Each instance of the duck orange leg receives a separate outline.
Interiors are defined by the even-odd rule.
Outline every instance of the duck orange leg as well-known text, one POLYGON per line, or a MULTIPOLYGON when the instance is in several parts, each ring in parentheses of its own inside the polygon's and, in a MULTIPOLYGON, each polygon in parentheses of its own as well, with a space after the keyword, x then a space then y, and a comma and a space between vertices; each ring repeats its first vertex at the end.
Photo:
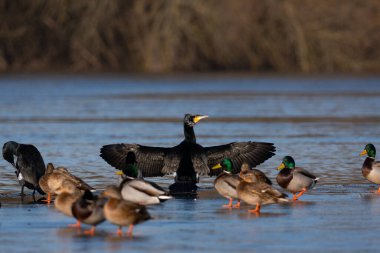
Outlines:
POLYGON ((48 192, 47 199, 42 200, 42 202, 46 202, 48 204, 52 203, 51 202, 51 194, 49 193, 48 192))
POLYGON ((117 228, 117 235, 121 237, 122 235, 122 226, 119 226, 118 230, 117 228))
POLYGON ((257 204, 255 209, 248 210, 248 212, 253 213, 260 214, 261 207, 260 204, 257 204))
POLYGON ((91 229, 85 230, 84 229, 84 234, 94 236, 95 231, 96 227, 94 226, 92 226, 91 229))
POLYGON ((231 197, 229 200, 229 204, 227 205, 223 205, 223 207, 230 208, 232 207, 232 203, 233 201, 231 197))
POLYGON ((67 225, 70 227, 79 228, 81 227, 81 223, 78 219, 76 224, 71 224, 67 225))
POLYGON ((129 227, 128 232, 127 230, 127 234, 130 238, 131 236, 132 238, 133 232, 134 225, 132 223, 129 227))
POLYGON ((237 204, 233 205, 234 208, 240 208, 240 200, 238 200, 237 204))
POLYGON ((297 199, 302 196, 307 190, 308 189, 303 189, 302 191, 297 194, 293 194, 293 201, 299 200, 297 199))

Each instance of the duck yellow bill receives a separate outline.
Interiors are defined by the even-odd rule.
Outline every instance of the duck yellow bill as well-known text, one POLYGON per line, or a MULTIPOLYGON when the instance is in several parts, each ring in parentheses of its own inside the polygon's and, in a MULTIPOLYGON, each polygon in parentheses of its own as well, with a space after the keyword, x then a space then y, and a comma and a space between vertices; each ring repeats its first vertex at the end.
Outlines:
POLYGON ((367 152, 368 151, 364 150, 360 153, 360 156, 363 156, 367 154, 367 152))
POLYGON ((285 168, 285 164, 283 163, 281 163, 277 168, 277 170, 280 170, 285 168))
POLYGON ((123 172, 121 171, 116 171, 115 174, 118 175, 123 175, 123 172))
POLYGON ((210 169, 218 169, 223 167, 219 164, 218 164, 214 166, 210 169))
POLYGON ((201 119, 209 117, 206 115, 197 115, 199 116, 195 116, 193 120, 195 123, 199 122, 201 119))

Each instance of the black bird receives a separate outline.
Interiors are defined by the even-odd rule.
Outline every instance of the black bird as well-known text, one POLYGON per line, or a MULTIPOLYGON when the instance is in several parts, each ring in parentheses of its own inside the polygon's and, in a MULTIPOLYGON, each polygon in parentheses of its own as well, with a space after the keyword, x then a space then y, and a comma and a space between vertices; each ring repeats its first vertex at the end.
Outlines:
POLYGON ((142 173, 144 177, 162 176, 168 174, 176 172, 176 176, 175 183, 170 186, 171 192, 196 192, 197 175, 217 175, 224 170, 220 169, 211 171, 210 168, 216 164, 220 163, 224 158, 230 158, 233 164, 233 169, 232 173, 238 173, 244 161, 255 167, 274 155, 275 149, 273 143, 255 142, 235 142, 219 146, 203 147, 196 143, 196 139, 193 127, 202 119, 209 116, 186 114, 184 118, 184 131, 185 139, 178 145, 171 148, 145 146, 137 144, 112 144, 103 146, 100 151, 100 155, 107 163, 116 168, 122 170, 126 165, 126 157, 129 152, 134 152, 136 156, 137 167, 142 173))
POLYGON ((45 166, 44 161, 40 153, 36 147, 32 145, 26 144, 20 144, 13 141, 8 141, 3 146, 3 158, 14 166, 16 175, 20 185, 21 185, 21 196, 25 195, 24 194, 24 187, 26 187, 33 190, 33 197, 36 190, 41 194, 45 194, 39 186, 39 179, 44 175, 45 171, 45 166), (14 157, 18 158, 15 163, 14 157))

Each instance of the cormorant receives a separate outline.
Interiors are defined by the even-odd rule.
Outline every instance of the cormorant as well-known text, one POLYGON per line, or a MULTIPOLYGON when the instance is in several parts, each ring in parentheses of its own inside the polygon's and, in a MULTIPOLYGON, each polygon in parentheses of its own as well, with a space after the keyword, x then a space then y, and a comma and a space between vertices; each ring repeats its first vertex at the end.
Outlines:
POLYGON ((137 167, 142 173, 143 177, 148 177, 161 176, 176 172, 175 183, 170 186, 171 193, 195 193, 197 188, 196 184, 198 175, 217 175, 224 170, 220 169, 211 171, 210 168, 216 164, 220 163, 224 158, 230 158, 233 164, 234 169, 231 173, 238 173, 244 161, 253 166, 260 164, 274 155, 275 149, 273 143, 255 142, 235 142, 219 146, 203 147, 197 143, 193 127, 202 119, 209 116, 186 114, 184 118, 184 133, 185 139, 178 145, 171 148, 159 147, 152 147, 135 144, 112 144, 103 146, 100 151, 100 155, 107 163, 116 168, 122 170, 126 165, 126 157, 129 152, 134 152, 136 156, 137 167))
POLYGON ((41 194, 45 194, 39 186, 39 179, 44 175, 45 171, 45 166, 44 161, 40 153, 36 147, 32 145, 28 144, 20 144, 13 141, 8 141, 3 146, 3 158, 14 166, 16 175, 20 185, 21 185, 21 196, 25 195, 24 194, 24 187, 26 187, 33 190, 33 197, 36 190, 41 194), (18 158, 15 163, 14 157, 18 158))

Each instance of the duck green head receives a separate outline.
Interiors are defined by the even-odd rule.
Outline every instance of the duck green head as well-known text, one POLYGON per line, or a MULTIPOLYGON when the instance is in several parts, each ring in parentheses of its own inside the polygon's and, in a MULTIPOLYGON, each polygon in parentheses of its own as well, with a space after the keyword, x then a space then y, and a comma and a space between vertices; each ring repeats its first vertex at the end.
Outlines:
POLYGON ((233 165, 231 159, 227 158, 224 159, 218 164, 212 167, 212 169, 217 169, 221 168, 225 171, 231 173, 232 173, 233 169, 233 165))
POLYGON ((123 174, 129 177, 136 178, 138 177, 138 173, 137 164, 135 163, 133 164, 128 164, 127 167, 122 170, 123 174))
POLYGON ((375 158, 376 154, 376 149, 374 145, 370 143, 366 145, 364 149, 360 154, 362 156, 367 155, 368 157, 375 158))
POLYGON ((129 177, 136 178, 138 177, 138 172, 136 158, 134 152, 128 152, 127 156, 126 157, 126 165, 125 167, 121 169, 122 170, 115 173, 118 175, 123 175, 123 174, 129 177))
POLYGON ((278 166, 277 170, 281 170, 285 168, 287 168, 291 169, 295 167, 295 163, 294 159, 290 156, 285 156, 282 161, 282 163, 278 166))

